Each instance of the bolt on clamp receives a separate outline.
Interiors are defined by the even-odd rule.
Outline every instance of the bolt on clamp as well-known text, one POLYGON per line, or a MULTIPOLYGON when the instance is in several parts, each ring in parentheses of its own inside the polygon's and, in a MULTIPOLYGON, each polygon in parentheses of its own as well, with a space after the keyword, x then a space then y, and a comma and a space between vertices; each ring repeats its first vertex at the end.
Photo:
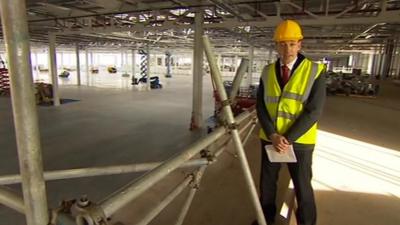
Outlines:
POLYGON ((211 163, 215 161, 215 155, 211 153, 211 151, 207 149, 204 149, 200 151, 200 157, 203 158, 207 159, 208 162, 211 163))
POLYGON ((107 219, 102 208, 98 205, 90 201, 86 196, 82 196, 80 199, 76 200, 77 199, 67 200, 63 200, 58 208, 51 211, 50 220, 49 225, 56 225, 63 224, 68 221, 68 224, 72 224, 74 222, 78 225, 107 225, 107 219))
POLYGON ((223 107, 228 106, 230 106, 232 102, 228 99, 221 101, 221 103, 223 107))

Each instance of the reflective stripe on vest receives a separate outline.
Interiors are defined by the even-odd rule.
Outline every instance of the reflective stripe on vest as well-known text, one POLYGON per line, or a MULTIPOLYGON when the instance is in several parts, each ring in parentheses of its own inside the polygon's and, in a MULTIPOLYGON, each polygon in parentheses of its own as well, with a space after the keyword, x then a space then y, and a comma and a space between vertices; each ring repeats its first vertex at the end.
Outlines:
MULTIPOLYGON (((275 63, 265 67, 262 74, 261 79, 264 85, 264 101, 268 112, 278 133, 283 134, 286 132, 302 112, 305 104, 309 96, 315 80, 321 73, 324 68, 324 65, 314 63, 307 59, 304 59, 292 74, 292 75, 285 87, 281 91, 276 75, 275 68, 275 63)), ((315 123, 306 133, 295 141, 296 143, 313 144, 315 143, 317 126, 315 123)), ((268 140, 263 130, 261 128, 260 135, 261 139, 268 140)))

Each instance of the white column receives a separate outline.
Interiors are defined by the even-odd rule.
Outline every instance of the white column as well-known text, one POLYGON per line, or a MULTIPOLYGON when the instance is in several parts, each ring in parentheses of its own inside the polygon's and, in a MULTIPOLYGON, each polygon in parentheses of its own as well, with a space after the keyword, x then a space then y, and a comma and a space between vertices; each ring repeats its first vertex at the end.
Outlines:
POLYGON ((352 66, 351 64, 352 68, 358 68, 359 55, 358 53, 354 53, 353 55, 352 53, 352 58, 353 56, 352 61, 352 66))
POLYGON ((395 78, 398 79, 400 78, 400 41, 399 39, 398 43, 396 55, 397 60, 397 64, 396 62, 395 64, 397 68, 396 69, 395 78))
POLYGON ((147 90, 150 91, 151 89, 151 85, 150 78, 151 74, 150 73, 150 59, 151 61, 150 52, 150 47, 148 43, 147 46, 147 90))
POLYGON ((217 64, 219 68, 218 68, 221 72, 223 68, 222 67, 222 63, 223 65, 222 61, 222 57, 219 53, 217 56, 217 64))
POLYGON ((121 65, 120 63, 121 70, 123 70, 124 62, 124 52, 122 49, 120 55, 121 53, 121 62, 120 60, 121 65))
POLYGON ((60 68, 63 69, 64 67, 64 56, 63 52, 60 52, 60 68))
POLYGON ((236 72, 238 68, 238 57, 239 56, 235 55, 233 61, 234 72, 236 72))
POLYGON ((397 56, 396 54, 397 50, 397 46, 398 42, 394 40, 393 43, 392 52, 391 50, 391 55, 390 59, 391 59, 389 71, 389 73, 391 77, 391 78, 395 78, 397 74, 396 73, 395 67, 396 68, 399 66, 395 63, 397 62, 397 56))
POLYGON ((53 88, 53 102, 55 106, 59 106, 60 104, 60 100, 58 90, 58 84, 57 71, 56 52, 55 44, 56 42, 56 37, 54 34, 50 34, 48 35, 49 39, 49 69, 51 77, 51 80, 53 88))
POLYGON ((193 91, 192 110, 191 129, 197 129, 203 126, 202 108, 202 104, 203 74, 203 45, 202 41, 203 29, 203 24, 204 16, 202 10, 198 10, 195 15, 195 35, 194 46, 193 59, 194 63, 193 70, 193 91))
MULTIPOLYGON (((125 67, 126 71, 128 68, 128 64, 129 58, 127 50, 125 53, 125 57, 124 62, 125 60, 126 68, 125 67)), ((127 74, 127 71, 126 72, 127 74)))
POLYGON ((39 78, 39 67, 38 56, 37 52, 34 53, 35 63, 35 69, 36 67, 35 73, 37 78, 39 78))
POLYGON ((90 73, 89 65, 89 51, 86 47, 85 52, 85 57, 86 69, 86 73, 87 85, 89 85, 89 71, 90 73))
POLYGON ((367 74, 372 74, 373 63, 374 55, 372 54, 368 54, 368 59, 367 72, 366 70, 367 74))
POLYGON ((94 64, 94 58, 93 54, 94 54, 92 50, 90 53, 90 64, 93 68, 94 64))
POLYGON ((135 77, 135 73, 136 57, 136 50, 133 49, 131 50, 132 56, 131 62, 132 66, 131 64, 132 77, 134 78, 135 77))
POLYGON ((378 73, 378 69, 377 69, 379 65, 379 53, 376 51, 375 50, 373 57, 374 55, 374 57, 372 72, 375 77, 378 73))
POLYGON ((382 67, 384 58, 384 54, 381 50, 378 55, 378 59, 377 70, 377 75, 380 75, 382 80, 382 67))
POLYGON ((248 88, 252 83, 253 68, 254 60, 254 47, 252 44, 249 49, 249 65, 248 69, 247 84, 248 88))
POLYGON ((117 67, 118 62, 118 58, 117 54, 113 53, 112 53, 114 57, 114 65, 113 66, 117 67))
POLYGON ((81 79, 80 64, 79 48, 79 46, 80 45, 76 44, 76 63, 77 79, 77 85, 80 86, 81 84, 81 79))

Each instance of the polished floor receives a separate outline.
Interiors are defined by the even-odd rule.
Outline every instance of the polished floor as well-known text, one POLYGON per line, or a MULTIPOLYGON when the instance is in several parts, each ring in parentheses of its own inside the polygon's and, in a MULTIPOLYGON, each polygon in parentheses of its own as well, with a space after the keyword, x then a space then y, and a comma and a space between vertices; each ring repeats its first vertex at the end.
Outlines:
MULTIPOLYGON (((160 90, 144 91, 141 87, 119 86, 114 83, 100 87, 61 85, 61 97, 80 100, 56 107, 38 107, 44 165, 45 170, 50 170, 159 161, 164 160, 181 151, 198 138, 206 134, 202 131, 192 132, 188 131, 190 119, 192 95, 191 91, 192 81, 189 76, 176 76, 171 79, 163 79, 164 88, 160 90)), ((314 186, 316 190, 319 218, 319 225, 398 225, 400 220, 398 213, 400 209, 400 140, 397 135, 400 125, 400 87, 386 81, 378 98, 374 99, 334 96, 328 98, 320 128, 319 143, 314 156, 314 186)), ((200 188, 184 224, 203 225, 249 225, 255 216, 247 194, 242 173, 233 149, 229 149, 215 164, 211 165, 205 174, 200 188)), ((55 208, 60 200, 80 197, 85 194, 94 201, 98 201, 140 174, 130 174, 46 182, 47 187, 49 207, 55 208)), ((19 173, 10 99, 0 96, 0 175, 19 173)), ((130 225, 140 220, 149 208, 161 198, 160 193, 166 193, 185 173, 177 172, 154 187, 144 196, 118 212, 113 218, 112 223, 119 222, 130 225)), ((248 157, 257 183, 259 167, 259 148, 258 139, 255 132, 246 146, 248 157)), ((180 198, 173 202, 171 206, 150 224, 173 224, 186 192, 180 198)), ((24 217, 4 206, 0 206, 0 225, 25 225, 24 217)), ((204 100, 203 116, 205 120, 213 111, 212 87, 209 77, 204 77, 204 100)), ((9 185, 13 189, 20 193, 20 185, 9 185)))

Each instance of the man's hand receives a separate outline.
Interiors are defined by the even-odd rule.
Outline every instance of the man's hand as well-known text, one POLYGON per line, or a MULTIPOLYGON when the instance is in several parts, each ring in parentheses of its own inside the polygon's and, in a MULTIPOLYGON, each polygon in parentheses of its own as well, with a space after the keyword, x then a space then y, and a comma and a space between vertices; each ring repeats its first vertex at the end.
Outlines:
POLYGON ((283 136, 279 134, 275 133, 270 136, 270 140, 271 140, 274 147, 277 152, 281 153, 285 153, 287 151, 290 144, 288 140, 283 136))

